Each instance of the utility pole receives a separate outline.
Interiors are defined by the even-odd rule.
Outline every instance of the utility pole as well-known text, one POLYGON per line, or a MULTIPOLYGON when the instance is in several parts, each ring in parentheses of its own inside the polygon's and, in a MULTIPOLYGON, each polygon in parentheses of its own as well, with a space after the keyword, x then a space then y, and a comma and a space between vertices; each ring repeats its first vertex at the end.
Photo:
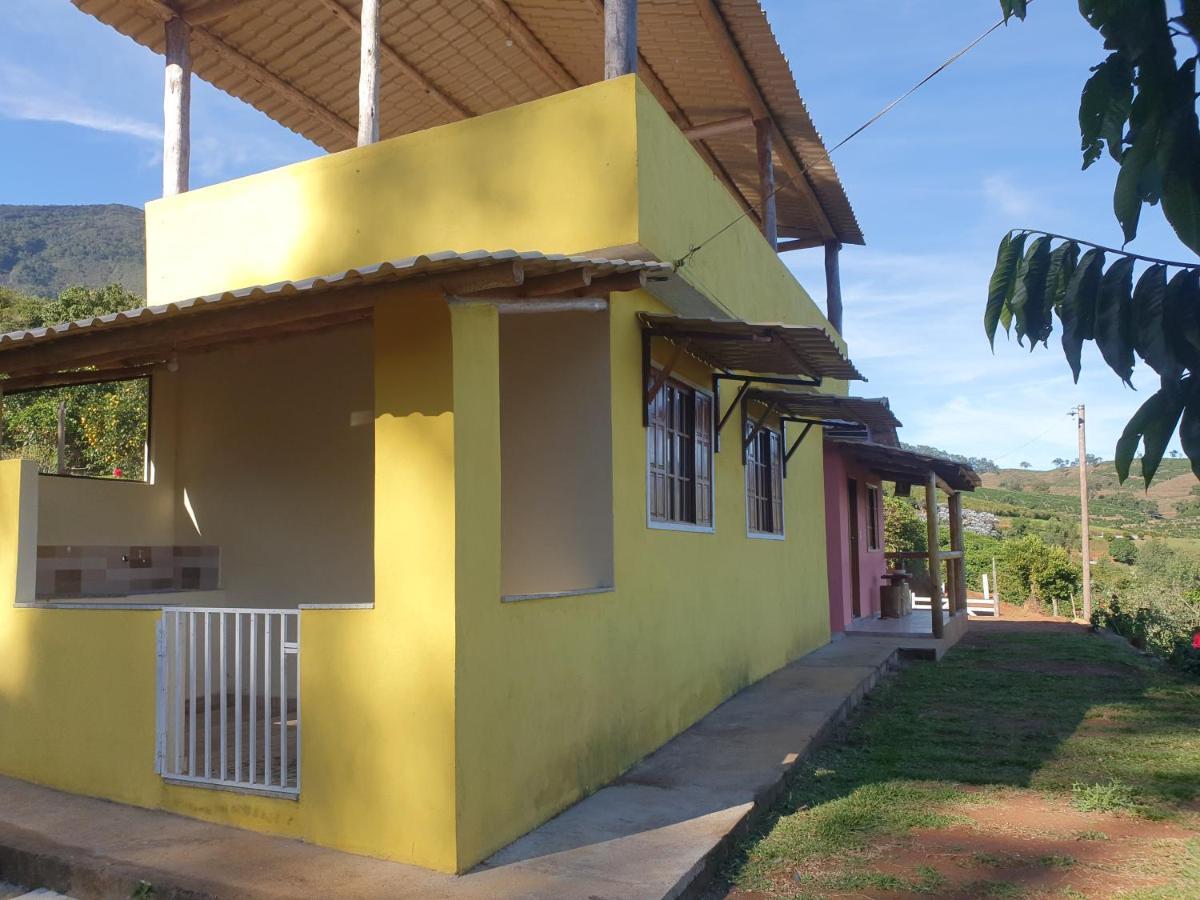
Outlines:
POLYGON ((1078 431, 1081 514, 1083 617, 1090 622, 1092 613, 1092 600, 1090 562, 1090 527, 1088 498, 1086 431, 1086 416, 1085 405, 1081 404, 1070 415, 1076 416, 1078 431))

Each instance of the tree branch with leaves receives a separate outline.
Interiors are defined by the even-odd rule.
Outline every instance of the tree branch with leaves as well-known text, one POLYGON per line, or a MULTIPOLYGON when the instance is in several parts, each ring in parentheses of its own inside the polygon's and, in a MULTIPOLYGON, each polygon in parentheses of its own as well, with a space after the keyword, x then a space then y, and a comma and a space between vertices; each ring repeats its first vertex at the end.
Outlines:
MULTIPOLYGON (((1148 487, 1176 430, 1194 471, 1200 478, 1200 264, 1157 259, 1039 230, 1015 229, 1002 238, 989 288, 983 325, 992 346, 1000 326, 1033 349, 1040 343, 1047 347, 1056 316, 1060 323, 1062 348, 1077 382, 1081 369, 1083 344, 1094 340, 1108 366, 1130 387, 1137 356, 1160 377, 1161 387, 1134 413, 1116 446, 1116 467, 1123 482, 1140 445, 1144 448, 1141 471, 1148 487)), ((1079 117, 1084 170, 1098 161, 1106 150, 1119 167, 1112 203, 1127 244, 1136 237, 1144 205, 1158 206, 1184 246, 1200 255, 1200 123, 1196 109, 1196 70, 1200 52, 1200 0, 1179 0, 1178 15, 1170 16, 1166 0, 1079 0, 1080 14, 1102 36, 1109 55, 1094 68, 1081 94, 1079 117)), ((1026 16, 1028 0, 999 0, 1006 19, 1026 16)))

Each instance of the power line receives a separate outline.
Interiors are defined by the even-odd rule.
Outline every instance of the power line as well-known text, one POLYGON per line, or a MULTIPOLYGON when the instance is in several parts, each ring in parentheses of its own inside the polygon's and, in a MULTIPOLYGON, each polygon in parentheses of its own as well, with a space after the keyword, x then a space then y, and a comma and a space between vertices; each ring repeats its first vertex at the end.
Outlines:
MULTIPOLYGON (((968 53, 993 33, 1007 23, 1007 19, 1003 18, 945 61, 903 94, 895 99, 828 150, 823 150, 819 159, 830 159, 831 155, 877 122, 953 64, 968 53)), ((750 215, 750 211, 746 210, 712 235, 691 248, 684 256, 675 261, 676 268, 681 268, 703 248, 750 215)), ((774 190, 763 198, 764 202, 774 197, 784 189, 794 184, 794 179, 788 175, 774 190)), ((808 161, 802 161, 803 170, 807 171, 809 167, 808 161)))
POLYGON ((1052 425, 1035 437, 1023 444, 1005 454, 998 456, 992 458, 994 463, 1012 456, 1035 443, 1058 427, 1052 425))

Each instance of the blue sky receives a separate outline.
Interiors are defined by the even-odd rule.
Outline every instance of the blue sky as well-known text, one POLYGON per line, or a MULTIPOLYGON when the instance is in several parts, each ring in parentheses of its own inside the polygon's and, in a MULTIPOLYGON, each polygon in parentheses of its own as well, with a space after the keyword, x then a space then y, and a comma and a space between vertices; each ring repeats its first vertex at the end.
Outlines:
MULTIPOLYGON (((1041 468, 1057 457, 1075 457, 1075 429, 1065 412, 1082 401, 1089 406, 1090 450, 1109 459, 1121 426, 1153 388, 1152 372, 1136 373, 1137 394, 1122 387, 1092 348, 1079 386, 1074 385, 1056 341, 1034 354, 1001 340, 991 354, 979 323, 996 244, 1008 227, 1035 227, 1119 246, 1121 235, 1110 208, 1115 169, 1107 157, 1086 173, 1080 171, 1077 101, 1088 68, 1103 57, 1102 45, 1071 3, 1042 1, 1031 5, 1029 21, 1002 29, 833 157, 868 239, 867 247, 847 247, 842 256, 847 336, 854 359, 872 380, 856 392, 889 397, 905 426, 903 438, 1014 465, 1026 460, 1041 468)), ((0 42, 0 203, 123 203, 139 206, 161 192, 161 59, 79 12, 66 0, 5 0, 0 42)), ((831 146, 999 18, 997 0, 763 0, 817 125, 831 146)), ((208 184, 317 155, 320 150, 198 79, 193 86, 193 186, 208 184)), ((1134 250, 1175 259, 1190 257, 1155 210, 1147 210, 1134 250)), ((784 257, 820 303, 824 295, 821 251, 811 249, 784 257)))

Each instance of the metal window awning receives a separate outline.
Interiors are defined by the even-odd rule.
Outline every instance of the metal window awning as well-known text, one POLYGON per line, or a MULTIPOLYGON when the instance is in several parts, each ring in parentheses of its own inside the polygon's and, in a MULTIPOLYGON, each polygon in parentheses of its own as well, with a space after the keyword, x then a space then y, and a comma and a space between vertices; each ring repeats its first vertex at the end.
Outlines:
POLYGON ((711 368, 723 371, 808 378, 816 385, 824 378, 867 381, 824 329, 812 326, 798 326, 773 323, 750 323, 739 320, 694 319, 642 313, 641 317, 644 338, 663 338, 679 346, 711 368))
POLYGON ((765 411, 755 424, 751 437, 759 430, 771 415, 779 416, 782 441, 787 448, 787 423, 804 425, 799 436, 786 450, 783 460, 783 474, 787 475, 787 464, 815 426, 822 426, 826 433, 859 440, 869 440, 873 435, 893 436, 901 424, 891 411, 886 399, 872 399, 778 390, 749 389, 740 392, 736 400, 742 406, 743 433, 749 420, 746 405, 753 401, 764 407, 765 411))
POLYGON ((919 484, 925 482, 931 473, 950 491, 972 491, 981 485, 981 478, 970 466, 941 457, 924 454, 898 447, 892 447, 869 441, 835 439, 830 442, 846 455, 879 474, 885 479, 901 484, 919 484))

